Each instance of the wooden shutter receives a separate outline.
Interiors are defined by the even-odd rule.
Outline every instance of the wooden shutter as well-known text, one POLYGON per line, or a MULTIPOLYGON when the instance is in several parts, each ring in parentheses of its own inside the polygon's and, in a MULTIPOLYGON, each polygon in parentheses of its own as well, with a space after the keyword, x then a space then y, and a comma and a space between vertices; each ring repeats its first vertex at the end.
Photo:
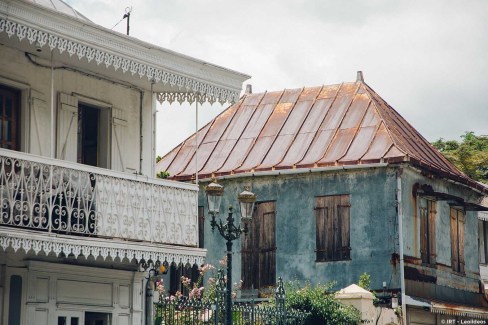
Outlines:
POLYGON ((337 206, 338 223, 340 230, 338 233, 340 236, 340 240, 338 243, 337 258, 342 260, 346 259, 350 259, 350 212, 349 195, 342 195, 338 198, 340 202, 337 206))
POLYGON ((453 208, 450 208, 450 222, 451 244, 451 262, 452 268, 455 272, 459 270, 459 266, 458 235, 458 229, 457 214, 457 210, 453 208))
POLYGON ((56 158, 76 162, 78 153, 77 147, 78 129, 78 101, 76 97, 68 95, 69 94, 60 93, 58 97, 58 120, 57 151, 56 158))
POLYGON ((259 282, 258 284, 259 288, 263 288, 276 285, 276 251, 275 228, 275 202, 265 202, 260 204, 259 203, 258 214, 260 228, 258 229, 259 233, 259 282))
POLYGON ((419 204, 420 226, 420 251, 422 263, 428 263, 428 256, 429 256, 428 252, 429 248, 428 241, 428 204, 426 198, 420 197, 419 200, 419 204))
POLYGON ((30 131, 29 152, 32 154, 48 156, 50 155, 50 132, 51 128, 50 121, 50 113, 43 95, 33 90, 31 96, 30 116, 29 121, 30 127, 30 131))
POLYGON ((258 271, 257 267, 258 265, 256 258, 257 254, 258 240, 256 232, 256 229, 259 229, 258 210, 259 203, 257 203, 254 210, 253 215, 253 221, 249 225, 249 230, 248 234, 244 236, 241 240, 241 280, 243 281, 242 288, 245 289, 257 289, 257 279, 256 275, 258 271))
POLYGON ((431 200, 428 200, 428 243, 429 259, 428 263, 433 264, 437 263, 436 262, 436 226, 435 228, 436 222, 436 202, 431 200))
POLYGON ((465 271, 465 267, 464 248, 464 244, 465 222, 465 215, 463 211, 459 210, 457 210, 458 220, 458 248, 459 268, 459 272, 464 273, 465 271))
MULTIPOLYGON (((329 208, 324 206, 322 202, 317 202, 318 204, 315 209, 316 221, 316 261, 327 261, 327 244, 326 227, 328 219, 329 212, 329 208)), ((323 201, 322 198, 317 198, 317 201, 323 201)))
POLYGON ((127 124, 128 126, 127 120, 125 116, 125 112, 117 108, 112 108, 112 138, 111 153, 112 170, 125 171, 126 166, 124 156, 123 155, 129 153, 123 149, 126 145, 127 124))

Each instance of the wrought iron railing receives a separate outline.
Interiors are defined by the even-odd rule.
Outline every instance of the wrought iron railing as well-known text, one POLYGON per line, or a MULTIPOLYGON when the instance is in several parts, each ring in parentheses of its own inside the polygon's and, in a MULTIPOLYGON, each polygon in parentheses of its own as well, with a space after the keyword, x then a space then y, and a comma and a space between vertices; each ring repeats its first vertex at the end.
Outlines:
MULTIPOLYGON (((207 301, 199 299, 176 298, 162 297, 158 303, 155 303, 155 325, 177 325, 190 324, 194 325, 213 324, 224 324, 225 318, 225 308, 224 304, 225 288, 223 285, 221 289, 217 288, 217 297, 212 301, 207 301)), ((272 305, 255 304, 253 301, 237 303, 233 301, 232 310, 232 323, 238 325, 253 325, 257 324, 262 325, 274 324, 279 325, 292 324, 305 324, 307 314, 296 310, 286 310, 284 302, 285 294, 283 284, 280 278, 277 284, 276 297, 276 304, 272 305)))
POLYGON ((41 231, 83 236, 92 236, 192 246, 197 245, 197 188, 192 185, 148 178, 143 176, 118 172, 52 159, 35 156, 3 149, 0 149, 0 204, 1 208, 0 225, 24 228, 41 231))

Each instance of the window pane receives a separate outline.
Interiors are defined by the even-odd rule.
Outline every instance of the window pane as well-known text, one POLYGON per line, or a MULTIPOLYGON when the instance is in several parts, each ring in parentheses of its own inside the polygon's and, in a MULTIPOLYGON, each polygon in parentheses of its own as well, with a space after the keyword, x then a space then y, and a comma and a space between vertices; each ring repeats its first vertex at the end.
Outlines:
POLYGON ((65 316, 58 316, 58 323, 56 324, 61 325, 67 325, 67 317, 65 316))
POLYGON ((72 317, 71 320, 70 325, 79 325, 79 318, 77 317, 72 317))

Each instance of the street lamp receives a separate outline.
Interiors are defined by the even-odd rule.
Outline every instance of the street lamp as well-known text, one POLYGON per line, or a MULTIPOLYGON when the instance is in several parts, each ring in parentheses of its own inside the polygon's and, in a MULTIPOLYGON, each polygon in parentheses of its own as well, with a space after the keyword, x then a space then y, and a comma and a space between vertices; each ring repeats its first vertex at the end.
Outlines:
POLYGON ((244 224, 243 229, 240 224, 234 224, 233 211, 232 205, 229 208, 228 216, 225 223, 221 220, 216 221, 216 217, 219 213, 221 200, 224 192, 224 187, 215 181, 214 181, 204 188, 207 196, 209 214, 213 215, 210 222, 213 232, 216 227, 221 236, 226 240, 227 254, 227 267, 226 298, 226 318, 225 325, 232 325, 232 302, 231 298, 232 286, 232 246, 235 239, 239 238, 242 233, 247 234, 249 230, 248 228, 248 224, 252 219, 253 210, 256 199, 256 195, 247 188, 237 196, 240 205, 241 219, 244 224))

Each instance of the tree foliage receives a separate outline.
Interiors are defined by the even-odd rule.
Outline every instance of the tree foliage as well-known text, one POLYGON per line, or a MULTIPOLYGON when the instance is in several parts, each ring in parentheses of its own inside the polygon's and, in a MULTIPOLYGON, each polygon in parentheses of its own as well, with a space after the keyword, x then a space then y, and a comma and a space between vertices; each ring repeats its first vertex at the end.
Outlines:
POLYGON ((445 140, 441 138, 432 143, 441 153, 459 169, 470 178, 488 184, 488 136, 478 136, 473 133, 475 132, 465 132, 465 134, 461 136, 462 141, 450 140, 445 140))

